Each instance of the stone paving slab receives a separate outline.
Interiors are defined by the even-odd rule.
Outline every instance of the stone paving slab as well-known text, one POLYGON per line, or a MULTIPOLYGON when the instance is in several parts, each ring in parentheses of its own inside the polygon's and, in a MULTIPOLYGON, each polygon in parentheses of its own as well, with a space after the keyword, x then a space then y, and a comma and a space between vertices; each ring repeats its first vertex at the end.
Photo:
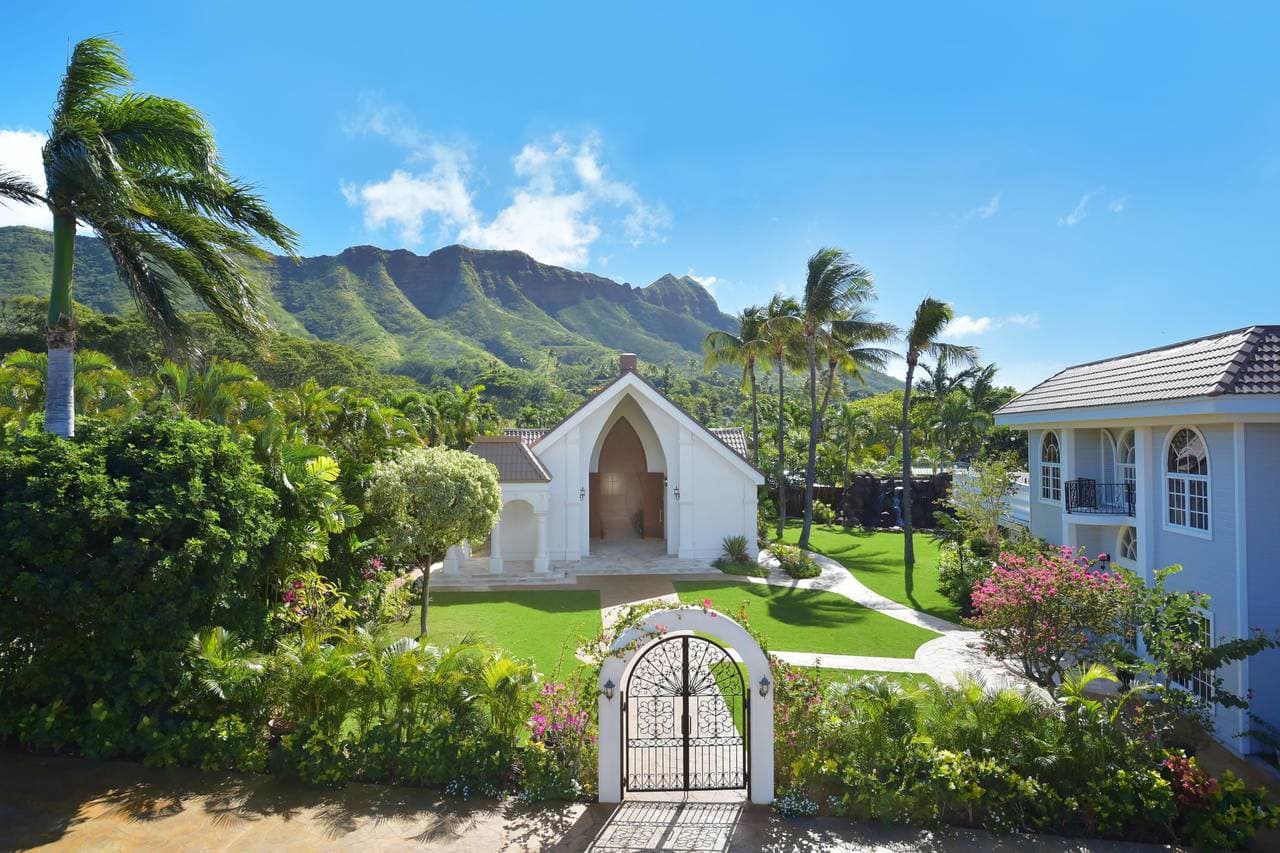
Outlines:
POLYGON ((0 849, 214 851, 408 850, 426 853, 497 853, 515 851, 639 853, 658 850, 705 851, 709 853, 813 853, 865 851, 996 851, 1125 853, 1162 848, 1041 836, 995 836, 983 832, 856 824, 836 817, 789 821, 768 808, 746 804, 739 797, 710 795, 637 797, 619 805, 556 803, 530 806, 486 800, 456 801, 427 789, 354 784, 337 791, 290 784, 266 776, 150 768, 131 763, 0 753, 0 849))

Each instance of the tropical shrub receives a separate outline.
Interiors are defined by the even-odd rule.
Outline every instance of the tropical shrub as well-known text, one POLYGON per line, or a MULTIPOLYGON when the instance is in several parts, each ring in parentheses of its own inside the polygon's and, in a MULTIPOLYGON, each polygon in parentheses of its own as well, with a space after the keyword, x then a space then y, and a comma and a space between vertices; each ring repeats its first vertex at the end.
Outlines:
POLYGON ((1212 780, 1193 760, 1167 747, 1159 718, 1126 712, 1132 699, 1092 699, 1087 692, 1092 681, 1114 677, 1102 667, 1069 671, 1054 701, 1037 690, 988 692, 972 681, 952 687, 907 688, 875 676, 850 683, 825 684, 815 673, 775 662, 775 718, 778 807, 790 814, 811 814, 818 809, 858 819, 981 827, 996 831, 1039 831, 1235 848, 1246 846, 1258 828, 1277 825, 1280 809, 1265 803, 1263 791, 1247 789, 1231 776, 1212 780))
POLYGON ((270 582, 263 569, 266 549, 276 531, 276 500, 248 452, 223 427, 182 419, 142 418, 115 426, 84 420, 74 441, 42 433, 23 433, 0 449, 0 639, 0 732, 43 747, 78 746, 100 756, 134 752, 138 721, 167 707, 183 676, 183 651, 194 632, 207 625, 222 623, 252 638, 264 635, 270 582))
POLYGON ((975 616, 970 620, 981 632, 987 653, 1016 663, 1027 678, 1043 687, 1054 688, 1071 662, 1090 658, 1101 643, 1125 632, 1125 620, 1131 611, 1135 587, 1125 575, 1095 570, 1083 555, 1066 547, 1053 555, 1038 555, 1031 560, 1004 552, 988 576, 973 588, 972 599, 975 616))
POLYGON ((747 537, 740 535, 724 537, 722 544, 722 555, 712 562, 714 566, 727 574, 738 576, 766 577, 769 573, 767 569, 759 565, 749 554, 747 537))
POLYGON ((391 460, 373 466, 367 500, 368 514, 375 520, 377 540, 383 554, 398 561, 404 567, 421 566, 423 575, 420 630, 425 635, 428 623, 430 565, 442 557, 448 548, 463 541, 481 541, 491 532, 499 517, 502 505, 497 469, 489 462, 468 452, 432 447, 404 451, 391 460))
POLYGON ((825 525, 830 524, 834 521, 835 513, 831 506, 819 500, 814 499, 812 512, 814 521, 825 525))
POLYGON ((938 591, 959 607, 962 615, 967 617, 973 614, 972 594, 975 586, 989 575, 992 565, 991 560, 977 557, 966 542, 946 542, 939 547, 938 574, 938 591))
POLYGON ((779 542, 771 543, 770 550, 778 560, 781 568, 794 579, 806 579, 816 577, 821 574, 821 569, 811 555, 795 546, 779 542))
POLYGON ((742 535, 726 536, 722 543, 722 556, 726 561, 741 563, 750 561, 747 538, 742 535))

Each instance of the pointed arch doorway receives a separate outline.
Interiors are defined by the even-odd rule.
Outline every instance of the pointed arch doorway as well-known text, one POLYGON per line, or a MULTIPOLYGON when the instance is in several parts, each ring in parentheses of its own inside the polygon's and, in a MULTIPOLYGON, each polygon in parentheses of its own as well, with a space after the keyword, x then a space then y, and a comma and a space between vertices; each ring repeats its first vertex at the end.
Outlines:
MULTIPOLYGON (((595 470, 590 472, 589 530, 591 539, 607 541, 634 540, 664 540, 666 535, 665 475, 661 470, 653 471, 650 460, 640 435, 627 417, 618 417, 608 430, 601 445, 595 470)), ((643 427, 651 428, 646 422, 643 427)))

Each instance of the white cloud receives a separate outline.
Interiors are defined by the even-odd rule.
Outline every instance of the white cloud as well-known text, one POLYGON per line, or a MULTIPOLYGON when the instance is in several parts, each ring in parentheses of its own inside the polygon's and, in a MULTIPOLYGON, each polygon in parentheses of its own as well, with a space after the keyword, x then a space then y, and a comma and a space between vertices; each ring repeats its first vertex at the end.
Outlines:
POLYGON ((1027 314, 1015 314, 999 317, 960 315, 955 317, 946 328, 946 335, 953 338, 975 337, 995 331, 1006 326, 1016 326, 1033 329, 1039 325, 1039 315, 1034 313, 1027 314))
POLYGON ((999 212, 1001 204, 1002 193, 996 192, 987 203, 978 207, 971 209, 964 215, 963 219, 967 220, 976 218, 985 220, 993 217, 999 212))
POLYGON ((1082 196, 1072 211, 1064 217, 1060 217, 1058 221, 1059 225, 1063 225, 1071 227, 1088 217, 1088 206, 1093 194, 1092 192, 1086 192, 1082 196))
POLYGON ((722 281, 717 276, 711 275, 701 276, 696 274, 692 268, 689 268, 686 274, 687 277, 692 279, 700 284, 704 288, 710 292, 722 281))
POLYGON ((1118 214, 1123 213, 1127 206, 1128 200, 1128 195, 1113 199, 1108 205, 1108 209, 1114 214, 1118 214))
POLYGON ((984 316, 975 318, 968 315, 960 315, 953 318, 946 328, 946 332, 948 336, 957 338, 981 335, 993 329, 995 321, 991 318, 984 316))
POLYGON ((478 248, 519 249, 546 263, 582 267, 589 263, 591 246, 606 235, 636 245, 661 238, 672 218, 664 206, 645 202, 631 185, 613 178, 601 157, 601 138, 593 133, 576 139, 562 133, 524 146, 511 160, 517 183, 510 191, 510 202, 490 218, 476 208, 469 186, 470 162, 462 147, 440 143, 403 121, 394 109, 367 103, 365 113, 347 126, 348 132, 379 135, 408 150, 410 163, 430 163, 430 169, 398 169, 386 180, 357 185, 344 182, 340 187, 349 204, 362 208, 366 227, 372 230, 393 226, 407 244, 421 243, 426 225, 435 224, 439 239, 455 239, 478 248))
MULTIPOLYGON (((42 158, 42 147, 47 137, 36 131, 0 129, 0 169, 16 173, 27 178, 43 192, 45 188, 45 182, 42 158)), ((48 229, 52 227, 51 215, 44 204, 24 205, 14 201, 0 200, 0 226, 23 225, 48 229)))

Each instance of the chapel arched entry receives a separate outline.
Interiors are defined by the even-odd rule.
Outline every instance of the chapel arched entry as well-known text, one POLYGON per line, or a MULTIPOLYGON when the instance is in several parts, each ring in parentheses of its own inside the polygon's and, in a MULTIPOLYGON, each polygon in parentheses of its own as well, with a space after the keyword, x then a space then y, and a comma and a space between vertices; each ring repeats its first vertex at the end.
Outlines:
POLYGON ((645 447, 635 427, 627 417, 620 417, 613 423, 601 445, 595 470, 590 473, 589 481, 590 493, 589 510, 590 538, 608 540, 645 539, 661 539, 665 537, 665 473, 651 470, 645 447))

